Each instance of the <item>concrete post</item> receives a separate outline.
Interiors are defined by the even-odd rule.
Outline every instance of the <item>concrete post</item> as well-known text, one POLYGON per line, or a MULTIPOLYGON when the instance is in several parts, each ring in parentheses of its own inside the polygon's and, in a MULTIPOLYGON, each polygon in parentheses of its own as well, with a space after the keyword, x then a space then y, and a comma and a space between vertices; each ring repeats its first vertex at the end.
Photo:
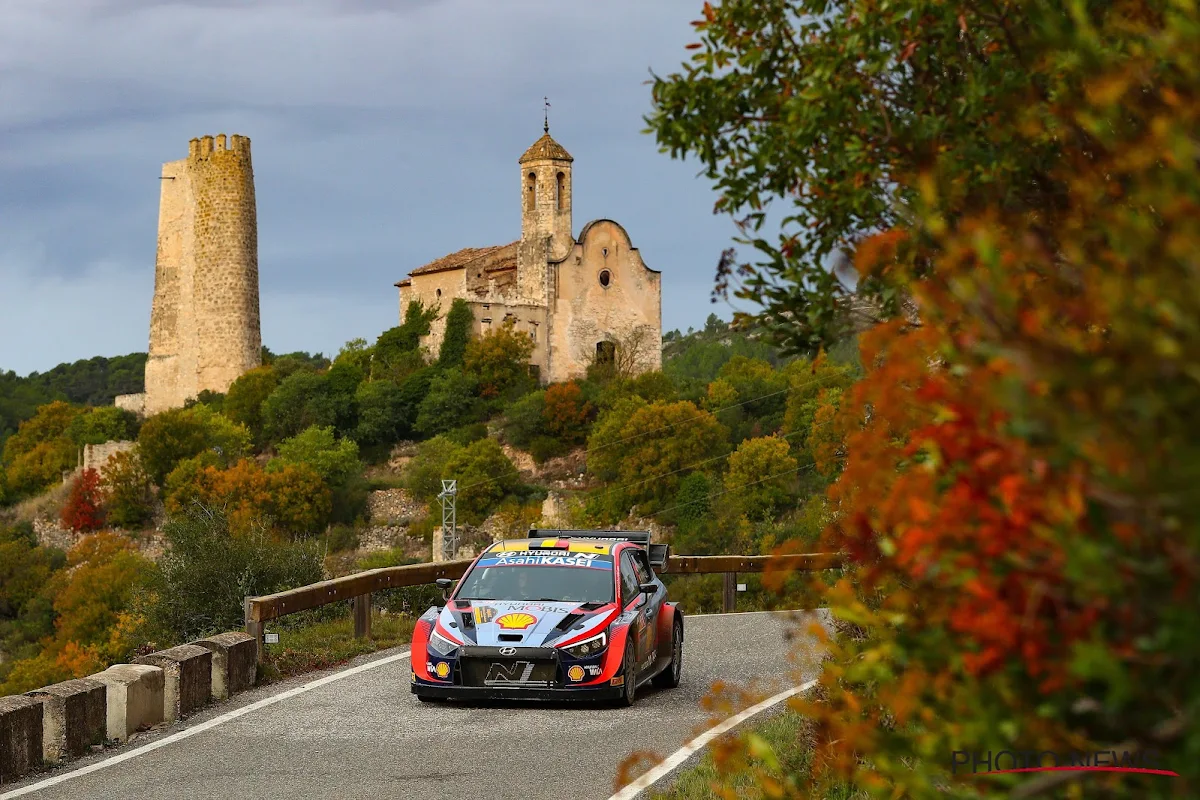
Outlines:
POLYGON ((107 725, 106 685, 98 681, 86 678, 68 681, 28 692, 26 696, 43 702, 43 757, 46 762, 55 763, 85 754, 91 746, 104 742, 107 725))

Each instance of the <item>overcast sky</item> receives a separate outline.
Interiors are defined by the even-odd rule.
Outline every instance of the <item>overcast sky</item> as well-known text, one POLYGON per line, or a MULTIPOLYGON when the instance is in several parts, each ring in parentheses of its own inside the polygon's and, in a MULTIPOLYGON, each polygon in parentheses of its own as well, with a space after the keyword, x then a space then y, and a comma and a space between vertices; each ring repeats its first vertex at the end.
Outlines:
POLYGON ((731 308, 710 303, 715 264, 735 233, 729 219, 711 215, 715 193, 696 165, 660 154, 641 117, 650 110, 649 69, 664 75, 685 60, 700 0, 218 0, 2 0, 0 15, 0 370, 43 371, 63 361, 146 350, 153 283, 161 163, 186 157, 189 138, 223 132, 251 137, 257 194, 263 343, 276 352, 303 350, 333 353, 349 338, 373 338, 398 321, 395 282, 416 267, 459 248, 506 243, 519 237, 519 156, 542 132, 542 98, 549 95, 551 134, 574 155, 575 233, 591 218, 608 217, 624 224, 649 267, 663 271, 663 329, 698 327, 712 310, 728 319, 731 308))

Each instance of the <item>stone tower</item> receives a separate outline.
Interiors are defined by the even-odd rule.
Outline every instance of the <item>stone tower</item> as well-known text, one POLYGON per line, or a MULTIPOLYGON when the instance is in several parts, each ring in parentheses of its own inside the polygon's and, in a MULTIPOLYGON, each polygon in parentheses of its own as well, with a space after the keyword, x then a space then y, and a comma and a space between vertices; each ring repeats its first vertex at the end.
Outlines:
POLYGON ((261 341, 257 251, 256 206, 249 138, 222 134, 190 140, 188 158, 163 164, 156 271, 145 382, 144 413, 149 415, 180 406, 203 391, 225 392, 237 377, 261 364, 261 341))
POLYGON ((548 301, 547 263, 564 259, 573 245, 571 200, 572 194, 572 156, 548 134, 548 123, 543 134, 519 159, 522 176, 522 224, 517 263, 518 294, 523 301, 545 305, 548 301))

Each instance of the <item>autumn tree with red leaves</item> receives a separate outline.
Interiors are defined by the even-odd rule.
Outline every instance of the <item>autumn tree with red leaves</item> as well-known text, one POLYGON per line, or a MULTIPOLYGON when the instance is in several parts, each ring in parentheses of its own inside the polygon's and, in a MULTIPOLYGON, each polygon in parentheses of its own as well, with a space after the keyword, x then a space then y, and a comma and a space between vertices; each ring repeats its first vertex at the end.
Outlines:
POLYGON ((100 479, 99 473, 94 469, 85 469, 75 480, 67 500, 60 514, 61 520, 68 529, 78 532, 91 532, 100 529, 104 523, 104 516, 101 502, 100 479))
POLYGON ((1194 612, 1200 566, 1200 291, 1200 177, 1196 133, 1200 128, 1200 17, 1194 4, 1143 1, 1052 4, 1009 0, 972 4, 728 0, 704 5, 695 57, 677 74, 655 80, 651 129, 665 150, 702 159, 720 194, 716 209, 734 216, 760 260, 741 264, 731 250, 718 265, 718 290, 761 305, 759 320, 793 351, 810 351, 858 330, 865 376, 813 415, 837 432, 812 450, 833 482, 825 547, 849 553, 852 565, 826 598, 839 623, 816 691, 793 705, 812 721, 812 776, 770 776, 746 759, 765 797, 819 797, 851 787, 880 797, 993 796, 1181 797, 1194 795, 1200 775, 1200 626, 1194 612), (1157 751, 1179 778, 1070 772, 1048 775, 951 775, 948 758, 953 750, 1157 751), (764 231, 772 205, 783 225, 773 240, 764 231))

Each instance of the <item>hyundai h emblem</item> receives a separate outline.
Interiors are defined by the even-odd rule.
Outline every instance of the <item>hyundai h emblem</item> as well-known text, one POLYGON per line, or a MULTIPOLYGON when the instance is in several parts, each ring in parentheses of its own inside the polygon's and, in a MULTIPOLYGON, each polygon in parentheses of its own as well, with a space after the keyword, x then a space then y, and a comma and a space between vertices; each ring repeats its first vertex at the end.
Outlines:
POLYGON ((499 650, 501 655, 506 656, 510 656, 516 654, 516 648, 510 647, 504 647, 499 650))

